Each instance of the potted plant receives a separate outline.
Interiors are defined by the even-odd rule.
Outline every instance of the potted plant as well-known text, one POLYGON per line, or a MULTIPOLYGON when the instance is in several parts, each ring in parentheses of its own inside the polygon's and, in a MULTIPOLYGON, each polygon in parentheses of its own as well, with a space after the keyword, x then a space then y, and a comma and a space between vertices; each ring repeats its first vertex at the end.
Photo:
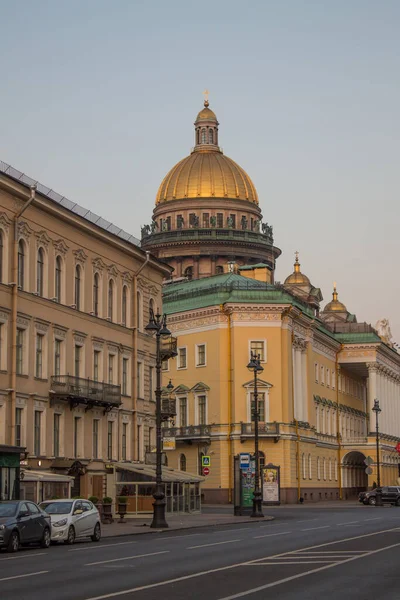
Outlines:
POLYGON ((97 496, 90 496, 88 499, 89 501, 95 505, 97 505, 99 500, 97 496))
POLYGON ((112 498, 110 497, 105 497, 102 499, 103 515, 103 523, 112 523, 113 519, 112 518, 112 498))
POLYGON ((125 496, 120 496, 117 498, 118 502, 118 513, 120 517, 119 521, 117 522, 121 523, 125 523, 126 522, 125 518, 124 518, 127 512, 127 506, 128 498, 125 496))

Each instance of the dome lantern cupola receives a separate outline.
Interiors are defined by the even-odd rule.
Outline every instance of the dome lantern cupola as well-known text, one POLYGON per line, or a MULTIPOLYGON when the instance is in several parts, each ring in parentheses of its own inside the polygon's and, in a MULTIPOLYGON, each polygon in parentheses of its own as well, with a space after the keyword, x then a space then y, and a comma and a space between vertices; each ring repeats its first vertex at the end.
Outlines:
POLYGON ((327 304, 324 309, 324 313, 331 312, 339 312, 346 313, 348 312, 346 307, 343 303, 338 300, 338 295, 337 291, 336 282, 334 282, 334 284, 332 296, 332 301, 327 304))
POLYGON ((214 145, 214 149, 220 151, 218 147, 218 127, 219 123, 215 114, 209 107, 208 92, 207 89, 204 93, 205 98, 204 103, 204 107, 198 114, 195 123, 195 144, 194 151, 201 151, 203 150, 210 151, 214 145))
POLYGON ((299 253, 297 250, 295 253, 295 258, 294 269, 293 273, 286 278, 284 285, 310 285, 310 280, 306 275, 301 272, 300 268, 301 266, 299 260, 299 253))

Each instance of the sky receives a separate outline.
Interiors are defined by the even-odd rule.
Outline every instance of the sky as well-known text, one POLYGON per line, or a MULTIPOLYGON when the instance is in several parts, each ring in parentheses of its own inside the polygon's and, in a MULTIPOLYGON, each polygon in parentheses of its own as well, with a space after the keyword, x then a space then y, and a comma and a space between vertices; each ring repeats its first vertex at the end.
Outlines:
POLYGON ((294 252, 299 251, 302 271, 323 291, 324 303, 330 301, 333 281, 337 282, 339 297, 360 322, 389 318, 395 341, 400 342, 399 280, 400 240, 399 236, 400 54, 400 2, 396 0, 220 0, 208 1, 178 0, 0 0, 0 51, 2 70, 0 81, 0 159, 140 238, 140 226, 150 222, 157 190, 162 178, 194 145, 193 122, 202 105, 204 88, 209 90, 210 105, 220 121, 219 140, 224 152, 248 172, 258 191, 264 220, 273 225, 275 244, 283 250, 277 264, 276 280, 281 281, 293 270, 294 252))

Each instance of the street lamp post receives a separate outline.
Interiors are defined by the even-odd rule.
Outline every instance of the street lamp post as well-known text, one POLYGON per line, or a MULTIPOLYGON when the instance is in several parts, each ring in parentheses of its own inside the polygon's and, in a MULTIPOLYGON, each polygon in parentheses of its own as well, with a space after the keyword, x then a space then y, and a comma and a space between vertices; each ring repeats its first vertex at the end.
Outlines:
POLYGON ((253 508, 250 516, 255 518, 264 516, 262 510, 262 494, 260 486, 260 475, 259 452, 259 417, 258 394, 258 379, 257 381, 258 374, 264 370, 260 363, 260 356, 252 352, 251 354, 250 361, 247 367, 249 371, 253 372, 254 378, 254 410, 253 414, 254 416, 255 438, 255 484, 253 496, 253 508))
POLYGON ((168 329, 166 323, 166 315, 155 314, 150 308, 150 320, 145 329, 149 334, 155 334, 156 340, 156 388, 155 392, 156 400, 156 488, 153 496, 154 500, 153 507, 153 519, 150 528, 169 528, 165 516, 166 502, 162 479, 162 414, 161 397, 162 393, 161 382, 161 369, 162 365, 161 350, 161 338, 171 336, 171 332, 168 329))
POLYGON ((383 506, 382 498, 382 494, 380 474, 380 458, 379 435, 379 414, 381 411, 379 402, 376 398, 374 401, 374 405, 372 409, 375 414, 376 418, 376 442, 377 464, 377 478, 376 501, 376 506, 383 506))

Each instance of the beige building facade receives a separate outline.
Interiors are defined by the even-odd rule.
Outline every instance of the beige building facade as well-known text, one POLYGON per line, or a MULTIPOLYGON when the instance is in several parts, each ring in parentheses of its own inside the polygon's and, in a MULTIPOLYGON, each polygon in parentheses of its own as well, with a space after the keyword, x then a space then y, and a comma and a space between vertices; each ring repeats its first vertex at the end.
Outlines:
MULTIPOLYGON (((23 468, 74 476, 73 494, 102 497, 106 490, 106 464, 113 461, 144 461, 146 447, 155 444, 155 341, 143 331, 149 319, 149 307, 161 308, 161 282, 171 271, 139 247, 136 239, 106 221, 38 184, 1 162, 0 179, 0 445, 1 498, 11 497, 16 475, 11 466, 13 449, 20 449, 26 452, 23 468)), ((42 494, 60 496, 60 489, 54 484, 43 488, 42 494)), ((30 487, 21 480, 21 489, 32 499, 41 499, 30 487)))

